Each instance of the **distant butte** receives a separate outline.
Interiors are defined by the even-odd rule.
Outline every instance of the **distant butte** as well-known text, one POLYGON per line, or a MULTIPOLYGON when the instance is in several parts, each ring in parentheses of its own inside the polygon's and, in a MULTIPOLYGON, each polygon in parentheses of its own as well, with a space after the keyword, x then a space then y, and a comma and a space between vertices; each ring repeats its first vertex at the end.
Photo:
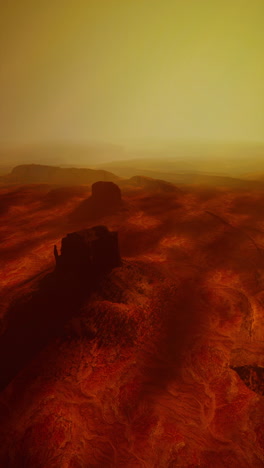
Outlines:
POLYGON ((70 219, 74 221, 83 221, 91 219, 96 219, 102 216, 110 215, 114 213, 120 209, 123 205, 120 187, 114 183, 110 181, 98 181, 92 185, 92 192, 91 196, 87 199, 83 201, 79 205, 70 216, 70 219))

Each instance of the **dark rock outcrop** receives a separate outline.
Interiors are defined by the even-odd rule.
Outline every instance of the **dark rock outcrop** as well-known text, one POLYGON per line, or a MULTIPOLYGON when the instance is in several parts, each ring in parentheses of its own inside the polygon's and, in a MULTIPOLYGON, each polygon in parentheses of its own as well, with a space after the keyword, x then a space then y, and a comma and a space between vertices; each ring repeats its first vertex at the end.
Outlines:
POLYGON ((76 221, 93 220, 97 219, 103 216, 110 215, 116 212, 123 206, 120 188, 115 183, 107 181, 98 181, 92 185, 92 193, 90 197, 82 202, 74 211, 70 216, 70 220, 76 221))
POLYGON ((248 387, 257 394, 264 395, 264 368, 256 366, 246 365, 247 366, 232 367, 232 369, 236 371, 239 376, 244 382, 246 385, 248 387))
POLYGON ((95 226, 95 227, 68 234, 62 239, 61 248, 61 255, 59 255, 55 245, 54 253, 56 262, 56 270, 58 274, 69 274, 80 275, 84 278, 101 275, 109 271, 113 268, 120 266, 121 262, 118 243, 118 233, 109 231, 106 226, 95 226))
POLYGON ((54 249, 56 264, 55 271, 46 275, 39 283, 35 292, 21 298, 9 308, 7 315, 6 329, 0 337, 0 391, 5 388, 8 384, 26 364, 53 339, 62 335, 65 323, 80 311, 89 298, 91 294, 99 288, 102 280, 111 269, 121 264, 118 245, 118 232, 111 232, 104 226, 95 226, 93 228, 69 234, 62 240, 61 254, 59 255, 56 245, 54 249))

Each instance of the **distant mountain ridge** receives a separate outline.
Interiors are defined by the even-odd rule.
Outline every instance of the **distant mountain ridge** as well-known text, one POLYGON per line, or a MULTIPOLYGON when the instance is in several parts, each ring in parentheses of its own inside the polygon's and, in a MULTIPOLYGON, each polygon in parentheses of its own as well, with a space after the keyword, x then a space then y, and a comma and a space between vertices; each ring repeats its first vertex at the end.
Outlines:
POLYGON ((25 164, 14 167, 11 173, 1 177, 0 179, 2 183, 21 184, 42 183, 46 184, 69 185, 90 184, 100 180, 114 182, 119 180, 120 178, 111 172, 101 169, 100 170, 84 168, 63 168, 55 166, 32 164, 25 164))
MULTIPOLYGON (((120 178, 127 179, 134 178, 135 174, 139 177, 140 176, 148 179, 165 181, 171 184, 182 185, 220 186, 225 187, 229 187, 245 189, 258 188, 263 189, 263 183, 264 179, 255 177, 255 179, 233 177, 229 176, 204 173, 202 172, 188 171, 176 172, 161 172, 150 165, 151 169, 121 165, 116 164, 113 168, 120 178)), ((110 167, 110 165, 106 167, 110 167)))
POLYGON ((24 164, 14 167, 10 173, 0 177, 0 184, 15 184, 19 185, 30 184, 45 184, 63 186, 67 186, 90 185, 99 181, 105 181, 114 182, 121 186, 123 186, 127 184, 146 188, 149 190, 175 191, 175 185, 193 185, 238 188, 247 190, 253 188, 263 190, 264 179, 260 176, 254 179, 249 177, 244 179, 227 176, 210 174, 199 172, 161 172, 153 168, 148 170, 140 167, 120 166, 115 166, 115 174, 105 169, 76 168, 74 167, 68 168, 56 166, 33 164, 24 164))

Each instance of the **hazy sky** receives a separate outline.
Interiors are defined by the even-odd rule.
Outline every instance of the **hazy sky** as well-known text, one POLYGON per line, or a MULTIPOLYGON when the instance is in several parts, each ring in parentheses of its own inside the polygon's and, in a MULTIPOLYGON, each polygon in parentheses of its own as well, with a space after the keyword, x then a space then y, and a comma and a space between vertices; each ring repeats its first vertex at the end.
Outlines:
POLYGON ((258 0, 22 0, 10 0, 2 3, 0 9, 0 141, 4 143, 37 142, 70 140, 74 142, 94 140, 116 142, 127 140, 162 139, 196 139, 264 141, 264 0, 258 0))

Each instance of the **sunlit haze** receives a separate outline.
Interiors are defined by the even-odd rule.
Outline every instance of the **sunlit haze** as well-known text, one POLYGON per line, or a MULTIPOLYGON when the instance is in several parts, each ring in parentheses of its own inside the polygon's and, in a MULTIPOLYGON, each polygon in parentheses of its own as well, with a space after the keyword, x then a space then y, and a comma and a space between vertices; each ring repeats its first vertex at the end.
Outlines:
POLYGON ((264 76, 263 52, 264 48, 264 4, 262 0, 163 0, 110 0, 44 1, 40 2, 15 0, 1 5, 0 34, 1 39, 0 92, 0 144, 13 146, 30 143, 69 142, 73 143, 100 142, 113 143, 155 141, 161 142, 183 140, 187 141, 260 142, 264 141, 264 94, 263 90, 264 76))

